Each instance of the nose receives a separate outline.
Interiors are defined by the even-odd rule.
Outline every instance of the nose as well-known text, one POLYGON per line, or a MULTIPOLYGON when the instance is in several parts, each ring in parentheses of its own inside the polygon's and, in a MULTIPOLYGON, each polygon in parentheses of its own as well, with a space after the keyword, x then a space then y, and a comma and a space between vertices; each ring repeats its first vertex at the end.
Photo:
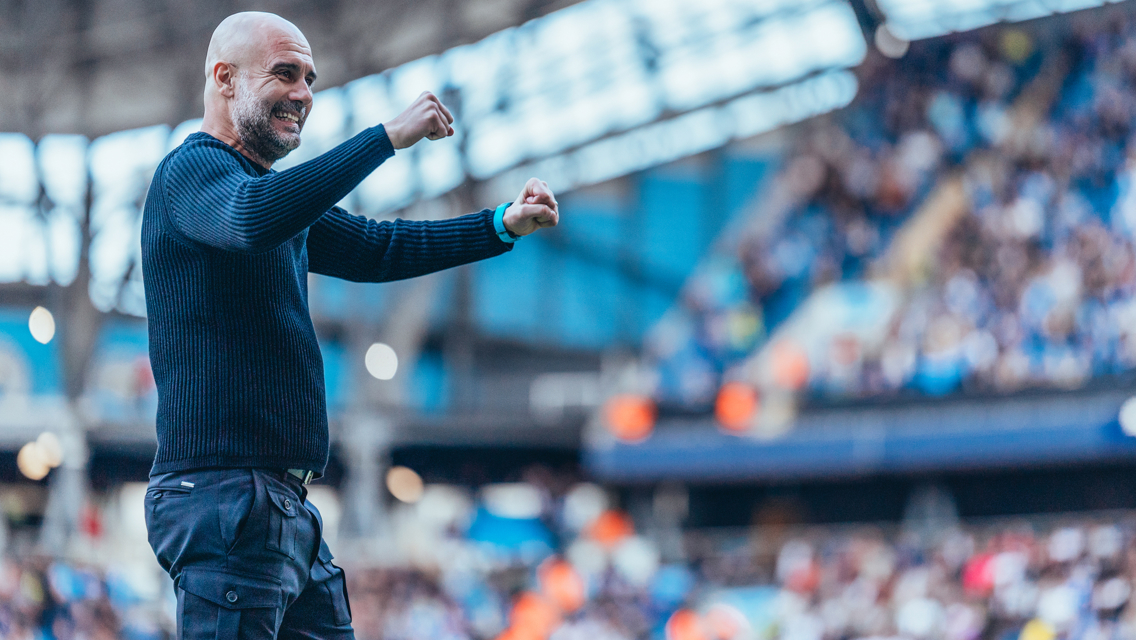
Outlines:
POLYGON ((311 89, 305 81, 301 80, 295 84, 287 97, 294 102, 300 102, 303 106, 306 112, 310 106, 313 100, 313 94, 311 89))

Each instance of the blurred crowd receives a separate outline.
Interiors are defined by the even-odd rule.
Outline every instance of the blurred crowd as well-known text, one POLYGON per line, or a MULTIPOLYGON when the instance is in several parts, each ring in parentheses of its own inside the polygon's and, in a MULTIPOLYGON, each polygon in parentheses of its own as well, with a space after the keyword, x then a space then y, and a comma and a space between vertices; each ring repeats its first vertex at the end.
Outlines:
POLYGON ((646 346, 655 374, 655 400, 690 408, 710 406, 722 381, 731 377, 812 293, 827 284, 886 280, 902 302, 881 339, 870 342, 837 336, 831 345, 808 349, 813 360, 805 391, 822 397, 873 396, 910 391, 934 395, 964 390, 1005 392, 1032 386, 1077 387, 1091 378, 1127 372, 1136 367, 1136 260, 1133 247, 1136 206, 1129 142, 1136 111, 1136 24, 1111 14, 1105 19, 992 29, 914 45, 901 61, 870 57, 860 70, 860 96, 844 111, 800 126, 768 201, 741 230, 734 229, 688 284, 681 307, 660 324, 646 346), (899 238, 905 231, 922 231, 928 255, 914 271, 897 260, 899 238), (952 181, 961 183, 965 205, 934 208, 935 190, 952 181))
POLYGON ((0 638, 7 640, 151 640, 165 639, 169 635, 162 624, 162 604, 136 592, 132 586, 131 576, 107 566, 86 566, 34 556, 18 562, 11 559, 0 559, 0 638))
POLYGON ((1048 63, 1057 69, 1069 68, 1045 117, 1021 132, 992 137, 990 152, 971 154, 962 167, 969 205, 942 243, 935 265, 924 286, 914 288, 882 348, 866 364, 861 393, 912 386, 929 393, 944 393, 960 387, 1004 391, 1030 386, 1078 387, 1092 377, 1118 374, 1136 367, 1136 259, 1133 247, 1136 207, 1131 190, 1130 136, 1136 112, 1136 24, 1118 23, 1070 38, 1048 63))
POLYGON ((1056 640, 1136 638, 1136 605, 1130 603, 1136 572, 1136 514, 1045 516, 961 524, 948 513, 910 518, 900 525, 792 526, 758 516, 760 524, 744 530, 688 530, 671 539, 669 530, 682 500, 657 498, 649 522, 632 522, 624 512, 611 508, 600 489, 587 484, 574 487, 541 518, 557 541, 552 547, 523 551, 517 537, 502 530, 492 537, 450 528, 445 541, 410 568, 351 571, 356 632, 359 638, 410 640, 433 638, 519 640, 759 640, 829 640, 855 638, 1056 640))
MULTIPOLYGON (((530 483, 485 487, 477 495, 453 486, 431 485, 416 504, 401 505, 390 515, 394 528, 385 544, 395 560, 363 566, 340 552, 348 577, 353 623, 359 640, 829 640, 861 638, 924 640, 1103 640, 1136 637, 1136 606, 1131 599, 1136 572, 1136 512, 1014 518, 960 523, 950 509, 910 515, 901 524, 806 526, 788 524, 777 509, 759 509, 754 526, 743 529, 680 529, 686 499, 680 490, 660 492, 637 522, 616 506, 603 488, 582 482, 559 494, 530 483)), ((34 558, 0 564, 0 637, 7 639, 165 639, 174 632, 174 605, 169 588, 141 596, 115 566, 91 567, 34 558)))
MULTIPOLYGON (((758 536, 729 556, 729 566, 755 566, 760 574, 770 576, 765 590, 724 580, 704 591, 698 607, 707 638, 715 635, 715 618, 730 613, 742 630, 729 637, 773 637, 818 640, 825 638, 941 638, 945 639, 1012 638, 1023 640, 1136 637, 1136 607, 1129 605, 1134 568, 1131 517, 1112 519, 1075 518, 993 523, 951 527, 935 532, 916 532, 902 527, 890 532, 869 527, 791 531, 764 540, 758 536)), ((720 539, 711 546, 721 550, 720 539)))

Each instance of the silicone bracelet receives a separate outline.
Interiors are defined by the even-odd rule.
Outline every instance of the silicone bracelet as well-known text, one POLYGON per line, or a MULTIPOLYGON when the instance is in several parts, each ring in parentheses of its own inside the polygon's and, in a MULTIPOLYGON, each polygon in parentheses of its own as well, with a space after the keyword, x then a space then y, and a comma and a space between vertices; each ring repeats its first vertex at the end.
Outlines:
POLYGON ((514 203, 506 202, 497 206, 493 220, 495 230, 499 238, 504 242, 510 244, 515 243, 519 237, 511 233, 505 226, 503 221, 504 211, 514 203))

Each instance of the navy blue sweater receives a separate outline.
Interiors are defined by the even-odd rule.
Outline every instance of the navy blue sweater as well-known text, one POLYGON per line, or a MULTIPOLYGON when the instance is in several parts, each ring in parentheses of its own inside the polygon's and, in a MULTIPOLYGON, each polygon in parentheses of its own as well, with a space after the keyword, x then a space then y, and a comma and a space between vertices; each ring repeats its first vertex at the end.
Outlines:
POLYGON ((376 222, 333 206, 395 151, 381 125, 365 131, 315 159, 279 173, 266 170, 206 133, 194 133, 158 165, 145 203, 141 240, 151 362, 158 390, 157 432, 158 446, 152 474, 208 467, 298 468, 324 471, 329 447, 323 365, 307 303, 308 271, 355 281, 380 282, 413 277, 500 254, 512 247, 495 236, 491 210, 443 221, 376 222))

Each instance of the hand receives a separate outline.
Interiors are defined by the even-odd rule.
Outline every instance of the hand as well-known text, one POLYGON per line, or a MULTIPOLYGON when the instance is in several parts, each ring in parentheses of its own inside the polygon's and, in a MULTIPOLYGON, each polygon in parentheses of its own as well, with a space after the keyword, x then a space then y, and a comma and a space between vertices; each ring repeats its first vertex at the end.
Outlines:
POLYGON ((410 147, 424 137, 430 140, 436 140, 454 135, 454 129, 450 126, 454 121, 453 116, 437 97, 429 92, 424 92, 402 113, 384 125, 387 135, 395 149, 404 149, 410 147))
POLYGON ((513 204, 508 207, 503 216, 504 226, 515 235, 525 236, 541 228, 557 226, 559 217, 558 204, 554 195, 545 182, 532 177, 526 184, 524 189, 513 204))

